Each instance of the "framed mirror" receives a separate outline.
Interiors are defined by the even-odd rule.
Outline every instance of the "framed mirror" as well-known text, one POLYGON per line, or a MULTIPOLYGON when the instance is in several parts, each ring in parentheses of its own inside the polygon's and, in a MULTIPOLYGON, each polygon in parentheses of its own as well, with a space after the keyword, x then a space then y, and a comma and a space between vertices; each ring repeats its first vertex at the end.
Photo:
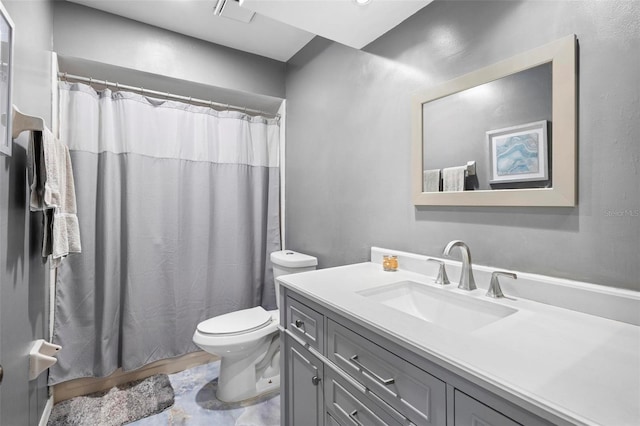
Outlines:
POLYGON ((413 201, 415 205, 465 206, 576 206, 577 89, 576 66, 576 37, 572 35, 523 53, 415 94, 412 100, 412 183, 413 201))

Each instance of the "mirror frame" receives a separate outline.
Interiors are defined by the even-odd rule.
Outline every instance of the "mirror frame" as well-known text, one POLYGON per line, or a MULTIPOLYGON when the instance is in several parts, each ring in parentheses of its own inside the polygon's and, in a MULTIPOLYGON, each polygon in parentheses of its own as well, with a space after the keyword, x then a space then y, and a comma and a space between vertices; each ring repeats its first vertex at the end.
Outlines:
POLYGON ((574 207, 577 202, 577 79, 576 35, 571 35, 550 43, 464 75, 432 88, 421 91, 414 95, 411 102, 412 124, 412 182, 413 204, 418 205, 445 206, 551 206, 574 207), (452 192, 423 192, 423 120, 422 105, 427 102, 460 92, 548 62, 552 62, 552 103, 551 160, 552 188, 534 188, 487 190, 452 192))

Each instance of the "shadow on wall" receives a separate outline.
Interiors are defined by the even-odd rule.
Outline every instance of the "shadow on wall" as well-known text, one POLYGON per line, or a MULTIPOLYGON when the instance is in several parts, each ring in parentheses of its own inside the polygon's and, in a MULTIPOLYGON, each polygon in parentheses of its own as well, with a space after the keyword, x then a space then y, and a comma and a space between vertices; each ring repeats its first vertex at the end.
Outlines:
POLYGON ((305 46, 287 62, 287 73, 288 73, 297 68, 304 68, 311 62, 316 59, 326 50, 334 44, 334 42, 317 35, 305 46))
POLYGON ((425 221, 434 222, 467 223, 471 224, 538 229, 557 230, 568 232, 579 232, 580 207, 569 208, 554 207, 456 207, 416 206, 415 217, 417 222, 425 221))
MULTIPOLYGON (((361 50, 393 60, 400 60, 403 56, 411 54, 411 50, 419 46, 421 59, 416 60, 429 68, 429 64, 435 58, 452 58, 471 55, 482 57, 487 56, 486 49, 491 49, 493 37, 501 38, 504 33, 501 26, 478 25, 477 22, 507 22, 509 15, 522 6, 522 2, 488 1, 444 1, 436 0, 419 11, 389 32, 393 37, 385 36, 374 41, 361 50), (467 40, 474 40, 474 50, 470 51, 463 42, 467 40), (425 44, 428 39, 433 41, 425 44), (442 18, 449 17, 448 21, 442 18), (398 40, 403 41, 399 45, 398 40)), ((442 67, 442 62, 436 67, 442 67)))
POLYGON ((7 275, 15 277, 13 284, 14 287, 23 280, 18 279, 18 274, 24 274, 26 269, 26 263, 24 258, 25 252, 25 237, 26 227, 25 208, 27 204, 26 193, 27 195, 27 180, 26 182, 27 158, 26 149, 21 145, 13 142, 12 156, 6 159, 5 166, 9 180, 8 184, 7 223, 7 237, 5 241, 6 263, 5 268, 7 275))

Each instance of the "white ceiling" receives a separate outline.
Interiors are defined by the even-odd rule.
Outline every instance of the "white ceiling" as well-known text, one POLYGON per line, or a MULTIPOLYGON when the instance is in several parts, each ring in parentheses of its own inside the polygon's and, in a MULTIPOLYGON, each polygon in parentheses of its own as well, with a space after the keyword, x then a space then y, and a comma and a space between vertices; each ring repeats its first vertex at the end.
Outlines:
MULTIPOLYGON (((200 39, 277 60, 286 62, 316 35, 324 37, 358 49, 363 47, 391 29, 431 2, 433 0, 371 0, 366 6, 358 6, 354 0, 241 0, 242 7, 257 11, 249 24, 223 16, 217 16, 213 13, 217 0, 67 0, 73 2, 200 39)), ((239 7, 237 1, 227 0, 228 11, 239 7)))
POLYGON ((367 4, 358 5, 355 0, 240 0, 240 5, 263 15, 323 37, 357 49, 361 49, 411 16, 431 2, 433 0, 370 0, 367 4))

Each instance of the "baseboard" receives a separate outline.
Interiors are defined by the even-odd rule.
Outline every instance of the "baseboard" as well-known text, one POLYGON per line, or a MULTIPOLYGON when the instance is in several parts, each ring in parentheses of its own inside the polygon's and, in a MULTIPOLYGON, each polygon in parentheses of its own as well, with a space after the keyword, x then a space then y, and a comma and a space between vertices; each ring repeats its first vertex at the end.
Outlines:
POLYGON ((204 364, 218 360, 219 358, 203 351, 199 351, 179 357, 157 361, 137 370, 125 372, 119 369, 109 376, 102 378, 82 378, 69 381, 53 386, 53 394, 55 403, 69 399, 77 396, 89 394, 109 389, 115 386, 125 383, 146 378, 156 374, 173 374, 195 366, 204 364))
POLYGON ((52 409, 54 404, 54 399, 52 394, 48 399, 45 405, 42 415, 38 424, 38 426, 46 426, 49 420, 52 409))

